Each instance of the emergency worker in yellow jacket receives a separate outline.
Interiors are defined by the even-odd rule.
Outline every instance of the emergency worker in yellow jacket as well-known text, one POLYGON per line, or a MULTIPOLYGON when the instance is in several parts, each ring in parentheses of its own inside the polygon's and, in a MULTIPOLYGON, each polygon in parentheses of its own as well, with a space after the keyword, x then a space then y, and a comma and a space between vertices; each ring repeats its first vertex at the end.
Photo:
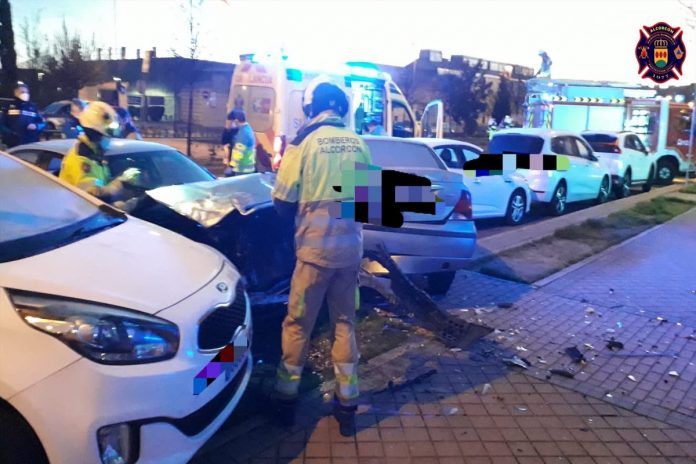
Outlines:
POLYGON ((294 422, 294 403, 296 399, 301 375, 307 354, 309 339, 324 298, 327 298, 330 319, 334 330, 334 340, 331 354, 336 378, 336 389, 334 399, 334 414, 339 422, 341 433, 347 436, 354 433, 354 415, 359 392, 357 373, 359 355, 356 343, 354 320, 358 302, 358 271, 363 252, 361 224, 350 218, 337 218, 330 213, 330 205, 341 199, 352 199, 353 192, 338 192, 332 187, 341 185, 342 170, 355 170, 355 163, 371 163, 370 153, 364 141, 344 125, 343 119, 349 108, 347 97, 339 87, 330 82, 311 82, 304 94, 303 108, 310 119, 300 130, 297 136, 289 145, 282 159, 273 193, 274 202, 281 215, 295 214, 295 236, 296 264, 292 278, 287 317, 283 321, 282 344, 282 358, 277 370, 276 390, 278 417, 283 424, 290 425, 294 422))
POLYGON ((112 179, 104 153, 108 148, 111 140, 110 131, 118 128, 118 117, 114 109, 104 102, 96 101, 88 104, 79 116, 79 122, 84 131, 79 135, 75 144, 63 159, 59 176, 63 180, 107 202, 112 203, 127 199, 129 186, 137 186, 140 180, 140 171, 136 168, 128 168, 117 179, 112 179))
POLYGON ((226 146, 226 168, 224 173, 226 177, 248 174, 256 172, 256 143, 253 129, 246 120, 246 115, 244 111, 240 109, 233 109, 228 116, 225 131, 223 135, 223 142, 226 146))

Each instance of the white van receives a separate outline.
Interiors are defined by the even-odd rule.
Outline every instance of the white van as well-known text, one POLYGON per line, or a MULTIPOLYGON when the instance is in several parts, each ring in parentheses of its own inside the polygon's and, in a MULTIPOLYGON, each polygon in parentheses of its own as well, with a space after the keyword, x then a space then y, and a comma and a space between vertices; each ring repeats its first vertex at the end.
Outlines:
POLYGON ((292 141, 305 118, 302 108, 303 93, 308 83, 320 75, 327 76, 344 90, 349 97, 350 109, 346 122, 348 126, 359 134, 363 133, 367 121, 375 120, 383 126, 387 135, 398 137, 442 137, 443 123, 443 103, 439 100, 428 103, 420 121, 416 121, 414 113, 402 92, 388 73, 381 71, 373 64, 353 62, 332 69, 310 70, 294 66, 284 57, 273 58, 268 56, 261 57, 253 55, 242 55, 233 73, 227 106, 228 113, 235 108, 244 108, 248 120, 255 133, 257 144, 257 156, 264 154, 277 162, 282 155, 286 144, 292 141))

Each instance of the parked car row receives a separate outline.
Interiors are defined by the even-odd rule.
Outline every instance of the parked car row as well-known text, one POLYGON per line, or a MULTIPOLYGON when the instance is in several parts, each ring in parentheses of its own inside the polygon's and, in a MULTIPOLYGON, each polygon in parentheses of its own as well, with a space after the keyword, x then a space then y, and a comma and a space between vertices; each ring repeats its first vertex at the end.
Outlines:
POLYGON ((612 193, 619 199, 629 195, 632 188, 641 187, 644 192, 649 191, 654 181, 656 170, 656 157, 647 150, 635 134, 628 132, 619 133, 588 131, 581 134, 558 130, 517 128, 498 131, 494 134, 486 150, 472 144, 460 141, 440 139, 423 139, 443 160, 450 170, 462 171, 466 162, 477 158, 484 152, 492 155, 508 153, 533 154, 554 154, 567 156, 570 163, 569 169, 565 171, 547 171, 519 169, 512 174, 470 178, 465 177, 464 182, 472 193, 474 219, 503 218, 507 224, 514 225, 523 223, 532 203, 544 204, 552 215, 561 215, 566 212, 568 203, 587 201, 606 202, 612 193))

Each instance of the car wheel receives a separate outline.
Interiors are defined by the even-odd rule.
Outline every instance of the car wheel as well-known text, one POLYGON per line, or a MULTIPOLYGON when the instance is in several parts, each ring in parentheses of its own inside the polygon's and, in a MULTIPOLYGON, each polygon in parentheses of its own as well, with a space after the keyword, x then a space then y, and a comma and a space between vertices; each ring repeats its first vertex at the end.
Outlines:
POLYGON ((27 463, 48 464, 48 460, 40 441, 31 427, 23 417, 13 408, 9 404, 3 403, 0 399, 0 421, 3 431, 0 435, 0 462, 4 464, 23 464, 27 463))
POLYGON ((631 171, 627 170, 620 182, 615 193, 616 198, 622 198, 630 196, 631 192, 631 184, 632 180, 631 171))
POLYGON ((648 177, 645 182, 642 186, 642 191, 644 192, 648 192, 651 190, 653 181, 654 181, 653 176, 654 178, 654 171, 652 167, 651 166, 648 177))
POLYGON ((667 185, 671 184, 676 174, 676 167, 674 162, 670 160, 662 160, 658 162, 657 173, 657 180, 659 184, 663 185, 667 185))
POLYGON ((509 225, 518 225, 522 223, 526 216, 526 207, 527 205, 525 192, 520 189, 515 189, 511 195, 508 204, 505 218, 505 222, 509 225))
POLYGON ((456 275, 456 271, 448 271, 444 272, 437 272, 426 274, 427 283, 426 290, 430 295, 443 295, 447 293, 451 286, 456 275))
POLYGON ((596 200, 596 204, 601 204, 605 203, 608 199, 610 194, 610 182, 609 177, 605 176, 602 181, 600 185, 598 194, 596 200))
POLYGON ((551 200, 550 206, 550 210, 551 214, 555 216, 559 216, 563 215, 566 211, 567 205, 567 188, 566 184, 562 180, 558 185, 554 191, 553 196, 551 200))

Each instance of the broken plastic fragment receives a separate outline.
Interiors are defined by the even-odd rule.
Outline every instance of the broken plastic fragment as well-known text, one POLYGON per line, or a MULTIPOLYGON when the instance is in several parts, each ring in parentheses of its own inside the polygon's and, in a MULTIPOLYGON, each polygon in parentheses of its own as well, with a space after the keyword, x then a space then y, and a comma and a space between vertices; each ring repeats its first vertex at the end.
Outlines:
POLYGON ((619 350, 624 349, 624 344, 621 342, 617 341, 612 337, 607 343, 607 348, 611 350, 619 350))
POLYGON ((460 348, 451 348, 450 351, 453 352, 459 352, 463 350, 460 348))
POLYGON ((580 364, 581 363, 585 363, 586 359, 584 355, 579 351, 577 347, 573 346, 572 347, 568 347, 565 349, 565 353, 576 363, 580 364))
POLYGON ((522 352, 526 352, 528 351, 524 346, 518 345, 517 347, 516 345, 516 350, 522 352))
POLYGON ((444 414, 450 416, 448 415, 453 415, 457 413, 459 410, 458 408, 454 407, 448 407, 450 408, 445 408, 443 411, 444 414))
POLYGON ((530 364, 526 362, 522 359, 516 355, 510 358, 503 358, 502 361, 507 365, 520 367, 524 369, 528 369, 530 366, 530 364))
POLYGON ((635 382, 637 382, 636 377, 632 375, 628 375, 627 378, 632 381, 635 382))
POLYGON ((556 375, 563 376, 561 377, 571 378, 571 379, 575 377, 575 373, 571 371, 568 369, 551 369, 550 372, 551 374, 556 375))
POLYGON ((670 370, 668 374, 673 377, 679 377, 680 374, 677 371, 673 370, 671 372, 670 370))
POLYGON ((486 383, 483 387, 481 393, 482 395, 486 395, 492 391, 492 387, 490 383, 486 383))
POLYGON ((528 410, 528 408, 524 406, 516 406, 516 410, 517 410, 521 412, 527 412, 528 410))
POLYGON ((591 350, 594 349, 594 346, 588 343, 586 343, 585 342, 584 347, 591 350))

